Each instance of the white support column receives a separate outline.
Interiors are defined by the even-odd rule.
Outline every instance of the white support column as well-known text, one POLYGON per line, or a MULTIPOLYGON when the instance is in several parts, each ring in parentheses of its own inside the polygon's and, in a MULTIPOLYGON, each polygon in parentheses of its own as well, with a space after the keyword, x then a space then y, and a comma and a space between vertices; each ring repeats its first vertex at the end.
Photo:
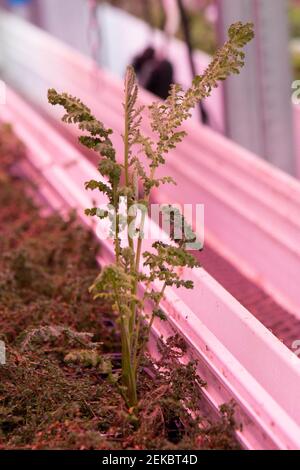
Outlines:
POLYGON ((246 47, 246 66, 240 75, 229 79, 225 84, 225 100, 227 135, 240 144, 259 155, 290 174, 295 174, 295 161, 293 141, 293 130, 291 96, 291 78, 289 58, 289 42, 287 4, 286 0, 218 0, 219 14, 219 28, 220 38, 223 42, 229 25, 236 21, 253 21, 255 25, 255 39, 246 47))
POLYGON ((54 36, 75 48, 84 54, 91 55, 91 48, 89 42, 89 4, 88 0, 33 0, 33 6, 39 15, 38 21, 38 25, 54 36))

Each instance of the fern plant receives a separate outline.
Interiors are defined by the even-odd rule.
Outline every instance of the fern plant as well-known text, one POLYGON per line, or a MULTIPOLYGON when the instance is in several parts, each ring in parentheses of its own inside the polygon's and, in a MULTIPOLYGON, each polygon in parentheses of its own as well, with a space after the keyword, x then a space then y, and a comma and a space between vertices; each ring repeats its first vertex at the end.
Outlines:
POLYGON ((61 105, 65 109, 64 122, 77 125, 84 134, 78 138, 82 144, 100 155, 98 170, 104 179, 100 181, 93 180, 86 183, 86 190, 97 190, 105 194, 115 216, 109 211, 101 212, 95 207, 86 210, 87 216, 110 217, 114 241, 115 263, 104 267, 90 289, 95 298, 102 298, 111 302, 120 322, 122 349, 122 374, 120 388, 129 407, 134 407, 137 403, 137 376, 141 360, 155 316, 164 319, 160 306, 166 287, 171 286, 193 288, 193 283, 181 278, 179 268, 197 266, 197 262, 191 253, 187 251, 187 243, 196 240, 192 230, 186 226, 182 237, 178 238, 175 231, 179 215, 170 207, 166 207, 165 212, 171 223, 172 229, 170 244, 157 240, 153 245, 153 251, 143 251, 144 225, 151 198, 152 190, 163 184, 175 182, 169 177, 157 178, 157 169, 165 164, 167 154, 183 140, 186 134, 181 126, 191 115, 191 111, 199 101, 209 96, 213 88, 218 86, 218 82, 226 79, 229 75, 238 73, 244 63, 243 47, 253 38, 253 25, 238 22, 230 27, 228 40, 215 56, 203 75, 195 77, 190 88, 185 92, 180 85, 172 85, 168 99, 163 102, 154 102, 148 109, 148 115, 155 138, 144 135, 142 128, 145 108, 138 105, 138 87, 133 69, 128 67, 125 79, 124 120, 124 154, 122 159, 117 158, 111 139, 112 130, 106 128, 104 124, 95 118, 88 107, 79 100, 65 93, 61 94, 52 89, 48 93, 49 102, 53 105, 61 105), (120 199, 127 198, 129 216, 125 219, 120 207, 120 199), (150 318, 145 318, 145 302, 152 302, 152 313, 150 318), (139 219, 135 205, 142 205, 145 209, 139 219), (153 288, 153 282, 159 280, 161 287, 159 291, 153 288), (121 241, 121 234, 125 229, 127 239, 126 243, 121 241), (141 152, 145 158, 141 160, 141 152))

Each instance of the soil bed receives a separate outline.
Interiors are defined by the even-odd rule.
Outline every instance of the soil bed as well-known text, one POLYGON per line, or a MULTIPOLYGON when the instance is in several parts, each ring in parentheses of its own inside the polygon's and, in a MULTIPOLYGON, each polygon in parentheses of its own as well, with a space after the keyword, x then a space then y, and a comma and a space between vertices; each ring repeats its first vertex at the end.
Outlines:
POLYGON ((30 183, 11 175, 17 159, 25 155, 25 151, 8 126, 1 126, 0 133, 0 338, 5 341, 7 352, 6 365, 0 366, 0 449, 235 449, 239 447, 234 437, 235 425, 232 406, 223 406, 219 422, 211 422, 204 416, 200 416, 202 382, 195 372, 195 364, 179 366, 177 360, 185 347, 179 337, 170 338, 167 346, 160 345, 162 355, 160 363, 154 365, 149 357, 145 357, 139 378, 139 404, 137 413, 128 410, 116 386, 109 379, 105 369, 106 360, 111 360, 117 372, 119 365, 120 342, 117 323, 109 306, 91 299, 88 288, 100 270, 95 260, 98 247, 91 234, 78 223, 73 213, 66 222, 57 214, 42 218, 39 209, 28 195, 30 183), (193 418, 186 410, 186 405, 199 416, 193 418))

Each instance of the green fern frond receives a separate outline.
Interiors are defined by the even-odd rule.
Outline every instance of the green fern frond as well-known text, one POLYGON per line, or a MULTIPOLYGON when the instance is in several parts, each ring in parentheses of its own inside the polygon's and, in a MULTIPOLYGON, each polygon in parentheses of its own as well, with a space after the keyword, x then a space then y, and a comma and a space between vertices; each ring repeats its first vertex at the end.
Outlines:
POLYGON ((198 102, 209 96, 213 88, 217 87, 219 81, 224 81, 230 74, 237 74, 244 65, 245 54, 241 49, 254 37, 253 24, 249 23, 244 24, 237 22, 231 26, 228 32, 229 38, 225 44, 217 53, 203 75, 196 76, 193 81, 192 85, 185 93, 180 85, 173 85, 166 101, 162 103, 157 102, 150 106, 151 122, 152 130, 158 133, 159 139, 157 144, 155 157, 153 163, 156 166, 164 162, 164 155, 174 148, 177 144, 181 142, 185 136, 185 131, 177 132, 175 131, 191 116, 191 112, 198 102))
POLYGON ((100 211, 95 207, 85 210, 86 215, 107 218, 111 224, 111 234, 114 238, 115 264, 104 266, 102 271, 90 289, 94 297, 111 301, 114 310, 118 315, 121 331, 122 351, 122 383, 118 386, 130 407, 137 405, 137 372, 153 321, 157 318, 165 319, 165 313, 159 308, 167 286, 189 289, 193 289, 193 282, 182 278, 184 269, 193 269, 199 265, 194 256, 187 250, 191 242, 196 249, 202 249, 202 245, 198 243, 196 235, 178 210, 169 205, 163 208, 164 222, 168 222, 170 227, 170 244, 157 241, 152 245, 153 251, 143 252, 143 243, 145 219, 151 200, 152 190, 163 184, 176 183, 170 176, 156 176, 157 168, 164 164, 168 153, 179 145, 187 134, 182 125, 191 115, 192 110, 200 100, 207 98, 220 81, 225 80, 229 75, 238 73, 244 64, 245 55, 242 49, 254 36, 252 23, 243 24, 239 22, 231 26, 228 32, 228 40, 215 56, 203 75, 196 76, 187 92, 178 84, 172 86, 168 98, 163 102, 157 102, 148 107, 150 123, 154 136, 145 135, 143 127, 144 107, 138 104, 138 86, 133 67, 128 67, 125 79, 124 122, 124 149, 123 162, 119 163, 110 137, 112 132, 93 116, 89 108, 78 99, 65 93, 59 94, 54 90, 49 90, 48 96, 50 104, 63 106, 65 112, 62 121, 74 124, 86 134, 79 137, 81 144, 101 155, 97 170, 106 181, 90 180, 85 185, 86 189, 100 191, 108 197, 112 210, 100 211), (120 197, 126 197, 129 210, 136 204, 142 204, 146 209, 137 223, 137 216, 131 215, 126 217, 120 212, 120 197), (121 244, 120 234, 125 227, 128 234, 128 245, 121 244), (153 309, 149 319, 145 314, 145 301, 152 303, 153 309), (153 289, 153 282, 159 280, 163 286, 160 291, 153 289), (132 222, 137 240, 136 245, 130 233, 132 222), (145 270, 140 269, 142 259, 145 270), (148 326, 143 323, 145 319, 149 320, 148 326), (140 158, 141 154, 145 157, 142 163, 140 158), (143 293, 140 289, 143 282, 143 293))

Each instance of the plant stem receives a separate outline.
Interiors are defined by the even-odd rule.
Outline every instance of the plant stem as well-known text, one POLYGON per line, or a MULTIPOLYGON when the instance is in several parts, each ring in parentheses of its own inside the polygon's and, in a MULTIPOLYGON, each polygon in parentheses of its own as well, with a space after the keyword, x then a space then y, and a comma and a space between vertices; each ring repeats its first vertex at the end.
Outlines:
MULTIPOLYGON (((146 216, 146 212, 143 212, 139 229, 139 235, 137 245, 135 263, 135 268, 136 278, 133 292, 136 296, 138 288, 138 281, 137 276, 139 272, 140 268, 140 262, 142 250, 143 238, 143 234, 146 216)), ((136 330, 135 335, 134 341, 135 345, 134 350, 134 357, 135 357, 138 346, 140 327, 140 319, 139 319, 136 330)), ((132 323, 131 327, 133 332, 136 322, 136 306, 134 306, 134 310, 132 316, 132 323)), ((150 173, 150 179, 154 179, 155 175, 155 169, 156 168, 152 167, 150 173)), ((145 204, 148 210, 148 206, 150 199, 150 192, 145 199, 145 204)))
POLYGON ((127 74, 125 81, 125 121, 124 142, 124 158, 125 180, 125 184, 127 188, 129 185, 129 114, 128 112, 130 96, 129 91, 129 81, 128 76, 127 74))
MULTIPOLYGON (((135 406, 137 402, 136 381, 136 375, 133 367, 132 366, 132 339, 134 334, 136 305, 133 300, 130 305, 130 309, 131 313, 128 319, 127 327, 126 327, 123 316, 121 314, 121 330, 122 352, 122 370, 123 380, 128 392, 128 401, 131 406, 135 406)), ((129 91, 129 76, 127 75, 125 82, 125 118, 124 141, 124 161, 125 183, 126 187, 134 190, 133 185, 130 181, 129 168, 130 144, 129 140, 130 126, 130 116, 129 109, 131 97, 129 91)), ((127 220, 128 244, 133 253, 130 262, 130 270, 132 274, 135 273, 135 260, 134 243, 129 230, 130 224, 134 219, 131 215, 127 220)), ((132 286, 132 293, 136 293, 135 280, 132 286)), ((129 200, 127 210, 129 211, 133 201, 129 200)))
POLYGON ((116 302, 120 319, 121 325, 121 335, 122 357, 122 376, 123 382, 127 390, 127 394, 128 404, 131 407, 137 404, 136 376, 131 361, 131 356, 130 339, 127 322, 125 317, 122 311, 121 305, 116 284, 113 282, 114 287, 116 302))
POLYGON ((120 251, 121 251, 120 247, 119 234, 119 206, 117 190, 117 186, 115 184, 113 187, 113 196, 115 212, 116 216, 115 237, 115 253, 116 263, 119 264, 120 251))

